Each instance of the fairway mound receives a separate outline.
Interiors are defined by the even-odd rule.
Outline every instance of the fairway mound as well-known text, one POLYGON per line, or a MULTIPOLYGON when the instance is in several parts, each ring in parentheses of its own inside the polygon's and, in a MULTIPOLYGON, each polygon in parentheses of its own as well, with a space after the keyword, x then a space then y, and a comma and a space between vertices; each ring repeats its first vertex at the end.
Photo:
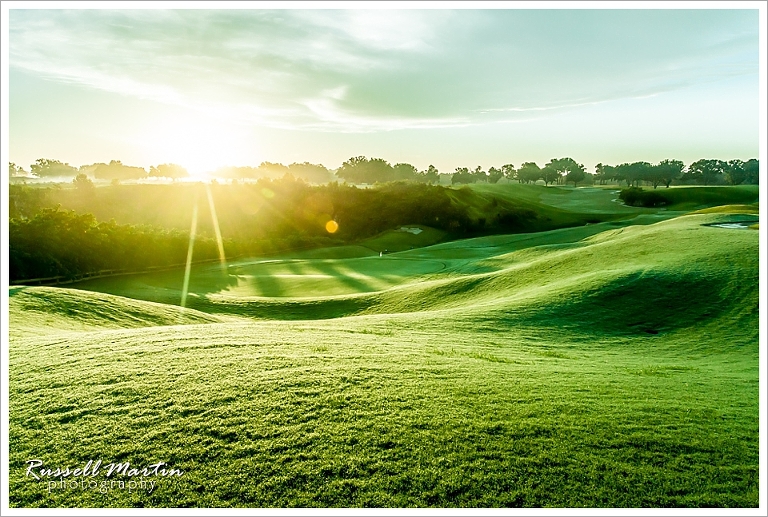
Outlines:
POLYGON ((730 205, 724 205, 698 210, 690 213, 690 215, 703 214, 723 213, 726 214, 751 214, 757 216, 759 212, 759 207, 756 205, 732 204, 730 205))
POLYGON ((237 297, 212 293, 189 300, 189 306, 203 312, 259 319, 318 320, 362 315, 423 314, 425 318, 459 318, 465 322, 480 322, 504 328, 522 325, 610 335, 656 335, 694 327, 736 325, 752 336, 757 315, 758 237, 757 232, 727 232, 709 225, 729 221, 732 215, 717 213, 682 217, 650 225, 611 229, 592 235, 580 230, 570 231, 583 239, 562 243, 562 231, 554 232, 550 241, 542 238, 539 245, 516 250, 518 241, 504 243, 497 237, 450 243, 421 249, 417 256, 466 256, 449 268, 408 283, 375 292, 310 298, 237 297))
POLYGON ((611 335, 663 335, 684 329, 713 330, 729 329, 729 341, 719 343, 722 347, 749 341, 757 337, 758 321, 758 295, 756 285, 752 288, 744 275, 734 275, 725 270, 718 276, 703 268, 679 272, 666 268, 658 267, 650 269, 640 268, 614 276, 606 274, 603 281, 587 284, 584 289, 573 289, 567 294, 560 293, 545 304, 528 304, 508 317, 508 324, 522 323, 532 326, 551 326, 566 332, 576 332, 590 336, 611 335))
POLYGON ((50 287, 29 287, 22 286, 10 288, 9 297, 10 328, 13 335, 18 336, 48 334, 63 331, 85 331, 154 326, 181 325, 219 322, 223 320, 215 316, 197 311, 164 304, 131 299, 113 295, 80 290, 50 287))
MULTIPOLYGON (((728 222, 748 215, 713 212, 621 227, 606 223, 538 233, 483 237, 450 242, 380 257, 337 259, 293 259, 247 262, 232 267, 225 283, 219 282, 220 271, 215 270, 216 287, 212 289, 206 271, 194 272, 186 307, 194 310, 177 322, 181 309, 172 305, 138 303, 136 319, 115 309, 107 300, 120 300, 116 307, 128 300, 120 297, 98 299, 99 308, 112 307, 103 313, 73 318, 79 326, 93 327, 91 318, 98 317, 97 325, 156 325, 198 322, 197 318, 245 318, 259 320, 320 320, 364 315, 421 314, 429 318, 451 317, 503 326, 531 325, 587 332, 656 334, 713 323, 730 314, 752 325, 757 305, 758 232, 724 230, 710 225, 728 222)), ((131 283, 89 282, 83 288, 140 297, 152 295, 157 302, 177 303, 180 292, 166 287, 182 284, 176 279, 144 277, 131 283)), ((69 312, 59 312, 61 319, 52 326, 69 329, 69 312)), ((69 302, 58 303, 66 310, 69 302)), ((50 292, 67 293, 63 288, 50 292)))
POLYGON ((377 252, 396 252, 433 245, 445 239, 448 234, 445 231, 421 225, 406 225, 393 230, 389 230, 371 238, 361 241, 359 245, 377 252))
POLYGON ((583 333, 653 335, 682 329, 723 326, 753 338, 757 330, 758 304, 758 236, 752 232, 726 232, 708 225, 729 220, 725 214, 707 214, 680 218, 647 226, 611 230, 568 245, 544 245, 497 256, 487 262, 497 267, 496 271, 423 283, 385 291, 367 312, 414 312, 422 310, 449 310, 467 320, 495 321, 500 326, 527 325, 565 329, 583 333))

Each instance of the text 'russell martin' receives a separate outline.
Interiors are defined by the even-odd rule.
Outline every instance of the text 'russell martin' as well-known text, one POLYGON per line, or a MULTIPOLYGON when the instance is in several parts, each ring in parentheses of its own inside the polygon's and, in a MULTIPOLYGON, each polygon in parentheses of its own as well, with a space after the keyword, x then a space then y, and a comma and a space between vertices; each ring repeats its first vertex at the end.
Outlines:
POLYGON ((45 478, 95 478, 101 475, 106 478, 117 477, 129 478, 142 477, 161 477, 182 476, 183 472, 179 469, 171 468, 164 462, 158 462, 142 468, 131 467, 130 462, 102 464, 102 460, 90 460, 81 468, 60 467, 52 468, 46 467, 43 461, 38 459, 27 460, 26 477, 31 477, 39 481, 45 478))

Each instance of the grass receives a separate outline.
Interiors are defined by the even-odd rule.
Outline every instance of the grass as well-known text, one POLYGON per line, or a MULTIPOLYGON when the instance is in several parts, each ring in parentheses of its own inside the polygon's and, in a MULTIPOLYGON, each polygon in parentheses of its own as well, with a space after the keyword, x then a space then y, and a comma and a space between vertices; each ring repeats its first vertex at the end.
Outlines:
MULTIPOLYGON (((444 243, 387 255, 366 256, 360 248, 334 250, 233 263, 225 277, 215 265, 193 270, 189 309, 179 309, 180 274, 164 273, 98 279, 64 288, 14 287, 10 299, 10 506, 255 507, 756 507, 758 503, 758 233, 705 226, 744 215, 727 210, 683 216, 631 208, 623 219, 533 234, 499 235, 444 243), (155 492, 52 490, 23 476, 26 459, 41 458, 50 466, 81 466, 91 458, 145 465, 162 460, 186 472, 181 478, 159 479, 155 492)), ((575 210, 582 189, 556 190, 575 210)), ((541 202, 542 188, 521 189, 533 204, 541 202)))

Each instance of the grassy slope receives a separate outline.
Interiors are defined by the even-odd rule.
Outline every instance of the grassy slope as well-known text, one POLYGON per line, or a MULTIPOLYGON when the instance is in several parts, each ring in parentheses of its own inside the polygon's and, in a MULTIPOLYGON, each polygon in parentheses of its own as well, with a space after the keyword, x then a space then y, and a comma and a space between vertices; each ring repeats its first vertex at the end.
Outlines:
POLYGON ((11 287, 9 292, 10 322, 9 329, 12 338, 33 335, 56 335, 62 332, 93 331, 117 328, 131 328, 220 322, 221 318, 198 311, 149 302, 144 302, 107 294, 49 287, 32 287, 11 287))
MULTIPOLYGON (((228 312, 260 318, 301 318, 305 321, 242 321, 139 328, 126 321, 106 325, 99 309, 83 331, 109 325, 123 328, 45 336, 14 336, 11 345, 11 505, 41 506, 757 506, 758 494, 758 232, 707 227, 701 224, 744 216, 713 213, 682 217, 647 226, 595 225, 535 235, 498 236, 454 242, 386 256, 299 264, 296 260, 252 266, 270 268, 324 268, 331 273, 312 288, 335 297, 274 299, 227 295, 227 287, 204 277, 193 302, 217 319, 228 312), (72 465, 98 457, 144 464, 164 460, 188 472, 182 479, 164 481, 154 494, 65 491, 48 495, 44 487, 22 478, 24 460, 39 456, 52 465, 72 465), (348 277, 357 282, 342 296, 333 291, 348 277), (353 315, 327 322, 313 318, 353 315)), ((14 327, 35 318, 16 299, 23 295, 80 311, 74 291, 28 288, 11 298, 14 327)), ((123 304, 143 314, 154 314, 154 303, 88 294, 96 305, 123 304)), ((300 286, 300 277, 284 277, 286 286, 300 286)))

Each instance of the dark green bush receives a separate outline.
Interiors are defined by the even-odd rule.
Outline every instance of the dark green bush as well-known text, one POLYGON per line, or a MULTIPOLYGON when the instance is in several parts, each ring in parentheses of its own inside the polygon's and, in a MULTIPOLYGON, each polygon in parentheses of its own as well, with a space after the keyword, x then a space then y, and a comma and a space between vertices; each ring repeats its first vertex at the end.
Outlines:
POLYGON ((669 204, 668 200, 662 193, 654 191, 647 191, 638 187, 629 187, 620 192, 619 197, 625 204, 629 206, 646 207, 650 208, 655 207, 665 206, 669 204))

